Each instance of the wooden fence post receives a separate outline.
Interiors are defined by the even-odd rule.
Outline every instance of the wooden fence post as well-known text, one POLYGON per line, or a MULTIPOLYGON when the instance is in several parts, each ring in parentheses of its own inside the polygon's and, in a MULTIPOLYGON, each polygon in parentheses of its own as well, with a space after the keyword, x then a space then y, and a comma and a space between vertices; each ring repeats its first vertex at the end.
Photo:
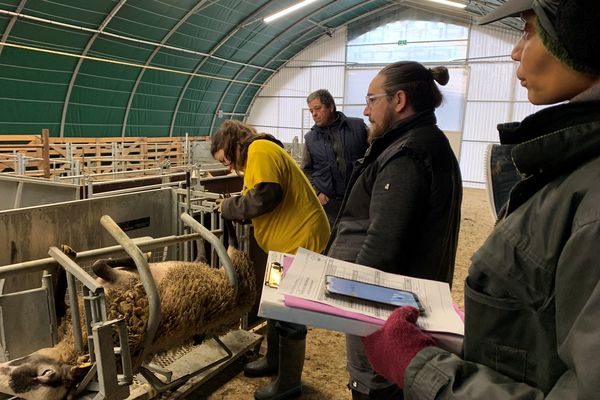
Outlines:
POLYGON ((42 146, 43 144, 42 153, 42 159, 43 157, 42 165, 44 177, 48 179, 50 178, 49 145, 49 129, 42 129, 42 146))

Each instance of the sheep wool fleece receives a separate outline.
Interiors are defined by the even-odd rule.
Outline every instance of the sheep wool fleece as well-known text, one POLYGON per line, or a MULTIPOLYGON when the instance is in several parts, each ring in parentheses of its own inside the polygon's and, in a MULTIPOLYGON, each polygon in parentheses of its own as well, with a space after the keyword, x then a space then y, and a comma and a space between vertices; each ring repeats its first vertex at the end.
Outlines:
POLYGON ((320 252, 325 248, 329 235, 329 226, 327 218, 308 180, 296 162, 283 149, 273 142, 265 140, 258 140, 253 142, 249 146, 244 178, 243 195, 260 183, 277 183, 282 187, 283 197, 280 203, 273 211, 259 216, 252 219, 256 239, 260 247, 266 251, 272 250, 294 254, 299 246, 313 251, 320 252))

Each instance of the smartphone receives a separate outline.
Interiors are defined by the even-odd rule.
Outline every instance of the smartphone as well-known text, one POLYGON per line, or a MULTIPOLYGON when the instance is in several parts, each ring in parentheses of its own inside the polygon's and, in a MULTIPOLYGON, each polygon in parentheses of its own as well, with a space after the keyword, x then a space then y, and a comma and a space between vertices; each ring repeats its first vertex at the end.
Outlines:
POLYGON ((411 306, 416 308, 422 313, 425 311, 416 294, 412 292, 403 290, 390 288, 373 284, 352 280, 331 275, 326 275, 326 292, 335 295, 341 295, 360 299, 370 301, 377 303, 396 307, 405 306, 411 306))

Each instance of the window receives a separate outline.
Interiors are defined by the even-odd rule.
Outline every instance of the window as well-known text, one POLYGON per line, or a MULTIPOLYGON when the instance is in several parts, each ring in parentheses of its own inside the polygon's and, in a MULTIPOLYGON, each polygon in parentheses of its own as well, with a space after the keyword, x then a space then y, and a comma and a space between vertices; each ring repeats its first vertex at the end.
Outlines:
MULTIPOLYGON (((465 99, 465 90, 467 77, 465 68, 461 67, 449 67, 450 79, 446 86, 439 86, 444 98, 443 104, 436 110, 436 114, 438 121, 438 126, 445 131, 461 132, 465 99)), ((370 82, 381 68, 370 68, 368 69, 348 69, 346 75, 346 82, 344 107, 343 111, 347 116, 361 117, 366 118, 362 114, 365 107, 364 102, 364 98, 370 82)))
POLYGON ((393 22, 389 22, 365 33, 359 35, 348 41, 347 48, 347 62, 362 64, 385 64, 400 60, 415 60, 423 63, 434 62, 447 62, 466 59, 468 36, 468 27, 439 21, 408 19, 393 22))
POLYGON ((456 23, 444 16, 436 15, 413 9, 405 9, 393 15, 380 16, 368 21, 361 21, 348 27, 347 60, 344 106, 343 110, 346 115, 366 118, 362 114, 364 110, 364 99, 370 82, 382 66, 401 60, 417 61, 429 66, 445 65, 449 69, 450 79, 446 86, 439 86, 445 100, 436 111, 439 127, 447 133, 461 134, 463 122, 467 76, 467 70, 463 63, 456 65, 456 61, 466 60, 467 54, 469 28, 456 23))

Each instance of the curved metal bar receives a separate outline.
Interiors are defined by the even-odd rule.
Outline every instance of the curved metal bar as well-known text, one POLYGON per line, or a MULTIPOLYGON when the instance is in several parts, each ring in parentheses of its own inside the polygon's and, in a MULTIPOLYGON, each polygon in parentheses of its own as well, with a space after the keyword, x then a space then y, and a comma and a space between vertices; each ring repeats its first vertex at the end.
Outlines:
MULTIPOLYGON (((73 71, 66 93, 61 118, 59 136, 63 138, 67 113, 73 88, 80 69, 85 59, 80 56, 73 71)), ((84 56, 88 54, 90 49, 104 29, 122 7, 127 0, 120 0, 118 4, 113 8, 100 25, 99 29, 96 31, 88 41, 84 49, 81 54, 84 56)))
MULTIPOLYGON (((4 279, 8 277, 15 276, 21 273, 25 270, 28 272, 38 272, 58 265, 56 260, 52 257, 40 259, 12 264, 4 266, 0 266, 0 279, 4 279)), ((202 239, 201 234, 193 233, 195 234, 173 235, 154 239, 142 238, 135 238, 134 241, 142 250, 147 250, 161 246, 168 246, 184 242, 198 239, 202 239)), ((123 246, 117 245, 102 248, 77 252, 76 258, 78 261, 87 260, 101 256, 121 250, 123 246)))
POLYGON ((186 213, 182 213, 180 217, 182 221, 192 228, 196 232, 202 235, 202 237, 210 243, 215 248, 227 275, 230 284, 234 291, 234 298, 237 299, 238 287, 238 281, 236 272, 224 246, 220 240, 209 230, 197 221, 190 215, 186 213))
MULTIPOLYGON (((264 50, 269 48, 275 41, 281 41, 282 36, 288 32, 293 31, 296 27, 310 18, 315 13, 322 11, 335 2, 335 0, 331 0, 324 5, 313 11, 304 17, 291 24, 288 26, 271 40, 263 45, 249 60, 253 60, 257 57, 262 54, 264 50)), ((211 121, 210 132, 214 129, 218 111, 221 107, 233 84, 231 80, 221 95, 216 107, 211 121)), ((244 68, 241 68, 236 74, 232 80, 235 80, 244 72, 244 68)), ((252 78, 253 81, 258 74, 255 74, 252 78)), ((290 41, 296 43, 295 39, 290 41)), ((244 91, 247 87, 247 84, 244 91)))
MULTIPOLYGON (((323 29, 322 25, 335 18, 339 18, 338 14, 319 22, 315 27, 306 30, 298 37, 294 40, 289 42, 289 44, 278 51, 265 65, 268 65, 277 60, 279 56, 289 49, 292 46, 299 45, 304 38, 319 28, 323 29)), ((394 4, 390 4, 367 13, 363 14, 356 18, 348 21, 341 25, 336 27, 336 29, 349 24, 356 20, 367 17, 373 14, 381 12, 391 7, 397 6, 399 4, 395 3, 394 4)), ((246 92, 250 87, 252 85, 246 85, 239 95, 231 111, 235 113, 246 92)), ((358 8, 359 8, 379 0, 370 0, 358 4, 345 10, 344 13, 351 12, 358 8)), ((258 96, 258 91, 253 97, 251 101, 243 112, 247 115, 249 109, 250 111, 255 101, 258 96)), ((276 73, 280 71, 290 60, 288 60, 278 67, 276 73)), ((304 49, 319 38, 315 38, 317 39, 309 38, 309 43, 304 46, 304 49)), ((258 74, 255 74, 249 79, 248 83, 253 83, 258 74)), ((230 89, 231 85, 229 85, 226 90, 230 89)), ((223 96, 227 95, 225 92, 223 96)))
POLYGON ((160 301, 156 285, 152 277, 148 264, 141 251, 138 247, 123 231, 114 221, 109 215, 103 215, 100 220, 102 225, 114 239, 118 242, 134 261, 136 265, 149 302, 149 316, 141 358, 144 359, 145 355, 148 351, 156 333, 161 316, 160 305, 160 301))
POLYGON ((268 8, 276 0, 270 0, 238 24, 231 30, 215 45, 210 50, 207 57, 203 58, 196 66, 184 85, 180 92, 173 114, 169 130, 169 137, 173 137, 173 132, 178 112, 183 99, 191 83, 202 66, 232 37, 249 23, 255 20, 258 15, 262 14, 264 10, 268 8))
POLYGON ((96 282, 94 278, 69 257, 65 253, 55 246, 51 246, 48 252, 54 260, 60 264, 65 270, 74 276, 94 294, 103 293, 103 287, 96 282))
MULTIPOLYGON (((9 36, 17 20, 17 15, 13 15, 6 27, 1 39, 2 42, 7 42, 9 36)), ((15 10, 15 14, 19 14, 24 9, 25 5, 27 2, 27 0, 21 0, 21 1, 15 10)), ((0 45, 0 55, 1 55, 4 47, 3 45, 0 45)))
MULTIPOLYGON (((149 66, 154 58, 171 37, 188 19, 202 8, 208 0, 200 0, 192 9, 187 12, 185 16, 176 23, 163 38, 158 46, 157 45, 146 61, 144 66, 149 66)), ((129 96, 128 103, 125 112, 122 127, 121 136, 125 138, 125 134, 130 110, 139 85, 146 70, 146 68, 142 68, 139 73, 129 96)))

